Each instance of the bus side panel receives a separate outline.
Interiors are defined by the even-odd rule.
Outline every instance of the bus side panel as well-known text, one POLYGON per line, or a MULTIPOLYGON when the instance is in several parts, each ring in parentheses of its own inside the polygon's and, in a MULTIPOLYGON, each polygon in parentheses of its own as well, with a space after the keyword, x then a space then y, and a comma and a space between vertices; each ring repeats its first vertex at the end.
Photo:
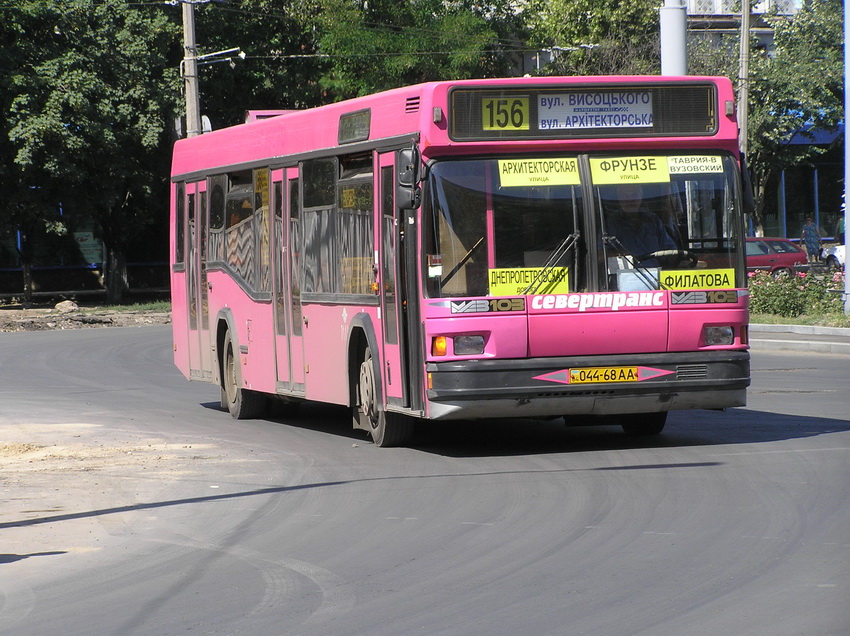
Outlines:
POLYGON ((748 310, 744 302, 743 306, 733 305, 727 308, 706 308, 705 306, 690 308, 683 307, 670 310, 670 351, 692 351, 702 348, 709 348, 713 349, 729 347, 706 347, 704 331, 706 327, 714 327, 731 326, 734 330, 734 343, 730 346, 737 349, 747 348, 747 344, 741 341, 742 330, 748 323, 748 310))
POLYGON ((190 375, 188 329, 188 315, 186 286, 186 272, 171 272, 172 322, 174 363, 184 376, 188 379, 190 375))
MULTIPOLYGON (((229 274, 223 271, 208 271, 208 280, 210 285, 209 302, 211 317, 220 319, 224 309, 228 309, 233 319, 233 325, 236 332, 236 341, 240 354, 240 358, 243 388, 269 393, 275 393, 275 376, 273 315, 273 305, 269 302, 259 302, 252 300, 232 278, 229 274)), ((217 319, 215 333, 222 326, 217 319)), ((218 365, 218 360, 211 360, 212 365, 218 365)), ((213 376, 217 377, 218 373, 214 371, 213 376)), ((217 351, 219 357, 223 352, 217 351)))
POLYGON ((177 187, 171 186, 171 219, 170 224, 171 228, 170 245, 171 265, 170 281, 172 309, 173 355, 175 365, 188 380, 190 376, 189 361, 187 287, 187 271, 185 267, 185 262, 175 265, 175 257, 177 253, 176 208, 177 187))
POLYGON ((302 307, 303 317, 303 337, 306 390, 306 399, 342 405, 348 405, 349 399, 348 359, 345 354, 348 335, 348 322, 359 313, 366 313, 370 315, 373 325, 379 325, 377 318, 377 307, 335 305, 305 304, 302 307))
POLYGON ((644 310, 634 311, 605 311, 582 313, 553 313, 533 314, 529 315, 529 356, 534 357, 623 354, 650 352, 663 352, 667 350, 668 319, 667 310, 644 310))

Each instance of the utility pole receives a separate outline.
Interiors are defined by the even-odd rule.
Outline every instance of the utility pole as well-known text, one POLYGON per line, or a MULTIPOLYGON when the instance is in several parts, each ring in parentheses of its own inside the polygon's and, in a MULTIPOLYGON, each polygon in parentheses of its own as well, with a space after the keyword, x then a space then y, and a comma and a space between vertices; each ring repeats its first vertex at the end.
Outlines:
POLYGON ((201 125, 197 55, 197 50, 195 34, 194 3, 189 1, 182 2, 184 34, 184 58, 182 68, 182 73, 185 85, 187 137, 198 136, 202 131, 201 125))
POLYGON ((665 0, 665 5, 660 8, 661 74, 667 76, 682 76, 687 74, 687 8, 682 0, 665 0))
POLYGON ((846 143, 847 127, 847 113, 850 106, 850 88, 847 84, 846 77, 846 70, 850 62, 850 53, 846 44, 850 35, 850 25, 848 25, 848 8, 846 0, 844 6, 844 36, 845 40, 844 53, 845 74, 844 91, 845 121, 844 133, 845 137, 844 150, 844 188, 843 205, 840 214, 844 214, 845 226, 844 267, 845 280, 844 295, 844 310, 845 316, 850 316, 850 279, 847 275, 848 267, 847 257, 850 252, 850 234, 846 232, 847 222, 850 218, 847 205, 848 195, 848 179, 850 179, 850 154, 846 143))
POLYGON ((746 154, 747 150, 748 104, 748 89, 750 42, 750 0, 742 0, 741 19, 740 46, 738 85, 738 108, 739 142, 741 151, 746 154))

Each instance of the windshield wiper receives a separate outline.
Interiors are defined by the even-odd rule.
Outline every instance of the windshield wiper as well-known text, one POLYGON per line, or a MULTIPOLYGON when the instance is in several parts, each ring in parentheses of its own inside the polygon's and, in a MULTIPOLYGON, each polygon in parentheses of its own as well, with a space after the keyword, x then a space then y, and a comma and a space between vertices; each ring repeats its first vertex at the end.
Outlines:
POLYGON ((522 295, 527 295, 531 293, 536 293, 540 286, 546 279, 548 274, 554 267, 557 262, 574 247, 580 236, 580 232, 575 232, 565 237, 564 239, 549 256, 542 269, 537 273, 535 277, 528 286, 522 293, 522 295))
POLYGON ((623 258, 630 264, 637 274, 650 289, 666 289, 659 279, 646 267, 640 264, 640 261, 628 251, 615 235, 603 234, 603 241, 622 254, 623 258))
POLYGON ((439 283, 441 288, 447 284, 460 270, 472 256, 475 251, 484 243, 485 238, 483 235, 455 266, 439 283))

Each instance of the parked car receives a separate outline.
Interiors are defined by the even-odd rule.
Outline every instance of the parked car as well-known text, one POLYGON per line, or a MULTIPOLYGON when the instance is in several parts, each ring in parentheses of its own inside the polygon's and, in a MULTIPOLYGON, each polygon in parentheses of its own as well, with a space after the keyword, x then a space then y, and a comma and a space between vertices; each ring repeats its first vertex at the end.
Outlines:
POLYGON ((762 270, 771 272, 774 277, 789 275, 795 272, 808 270, 808 258, 806 252, 790 240, 783 238, 767 238, 758 237, 746 239, 746 258, 748 271, 762 270))
POLYGON ((832 244, 827 244, 822 247, 820 255, 823 262, 831 269, 839 269, 843 268, 845 261, 845 245, 837 243, 832 244))

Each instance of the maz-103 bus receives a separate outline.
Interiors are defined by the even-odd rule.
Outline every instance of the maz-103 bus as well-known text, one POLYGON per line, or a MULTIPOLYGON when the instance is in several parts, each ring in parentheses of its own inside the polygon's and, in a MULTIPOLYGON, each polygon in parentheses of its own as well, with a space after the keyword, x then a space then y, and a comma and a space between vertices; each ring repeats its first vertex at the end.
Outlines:
POLYGON ((272 402, 318 401, 351 407, 355 427, 368 431, 378 446, 407 444, 417 419, 564 418, 568 424, 617 423, 629 434, 660 433, 671 410, 744 406, 749 383, 748 304, 744 250, 744 192, 733 91, 728 79, 704 77, 551 77, 435 82, 398 89, 304 111, 289 112, 176 142, 171 179, 171 280, 175 363, 187 378, 219 385, 222 404, 236 418, 261 417, 272 402))

